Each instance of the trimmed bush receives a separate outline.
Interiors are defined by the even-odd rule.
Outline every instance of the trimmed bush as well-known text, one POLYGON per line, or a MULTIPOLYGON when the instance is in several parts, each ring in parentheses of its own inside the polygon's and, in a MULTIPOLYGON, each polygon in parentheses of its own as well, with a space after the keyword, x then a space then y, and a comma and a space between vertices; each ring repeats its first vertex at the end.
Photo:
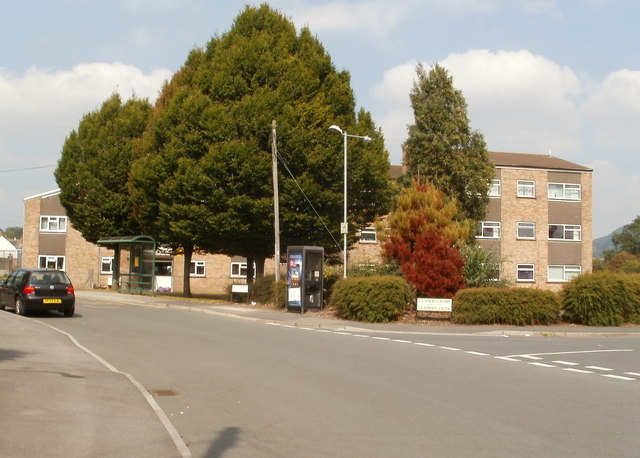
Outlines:
POLYGON ((274 276, 257 277, 254 281, 251 290, 251 299, 263 304, 273 304, 276 300, 276 291, 277 293, 277 302, 276 306, 279 308, 285 308, 286 295, 285 282, 283 279, 277 285, 274 276))
POLYGON ((600 272, 591 274, 585 274, 578 277, 564 287, 563 291, 564 317, 565 321, 593 326, 618 326, 626 322, 640 323, 640 274, 623 274, 608 272, 600 272))
POLYGON ((346 319, 369 322, 388 322, 397 320, 409 307, 413 299, 412 290, 408 283, 400 277, 394 276, 380 276, 376 277, 353 277, 340 280, 335 284, 331 298, 331 305, 336 309, 338 317, 346 319))
POLYGON ((452 322, 460 324, 503 324, 523 326, 528 325, 544 325, 556 323, 560 320, 561 306, 561 301, 558 295, 553 292, 527 288, 475 288, 460 290, 453 298, 452 322))

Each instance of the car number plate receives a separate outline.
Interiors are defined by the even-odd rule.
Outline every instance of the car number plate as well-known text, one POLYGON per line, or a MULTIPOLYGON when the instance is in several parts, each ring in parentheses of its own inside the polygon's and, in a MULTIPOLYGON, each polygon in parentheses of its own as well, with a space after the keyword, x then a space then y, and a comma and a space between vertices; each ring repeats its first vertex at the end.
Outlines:
POLYGON ((43 299, 43 303, 49 304, 54 303, 52 304, 57 304, 61 303, 61 299, 43 299))

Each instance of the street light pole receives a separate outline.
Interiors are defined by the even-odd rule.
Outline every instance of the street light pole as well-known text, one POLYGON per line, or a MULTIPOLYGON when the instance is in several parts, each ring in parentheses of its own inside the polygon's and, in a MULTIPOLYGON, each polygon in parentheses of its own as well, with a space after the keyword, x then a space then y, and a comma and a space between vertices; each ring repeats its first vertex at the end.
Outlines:
POLYGON ((346 130, 343 131, 338 125, 331 125, 329 129, 338 133, 343 136, 344 175, 343 192, 344 197, 343 216, 343 221, 341 225, 341 232, 343 235, 343 278, 347 278, 347 258, 348 236, 347 200, 347 177, 348 137, 361 139, 367 142, 373 140, 367 136, 349 135, 346 130))

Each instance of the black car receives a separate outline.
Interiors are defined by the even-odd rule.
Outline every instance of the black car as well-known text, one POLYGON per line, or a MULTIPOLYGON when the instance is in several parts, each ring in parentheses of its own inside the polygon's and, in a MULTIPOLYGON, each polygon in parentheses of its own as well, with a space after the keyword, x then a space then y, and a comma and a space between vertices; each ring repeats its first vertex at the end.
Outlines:
POLYGON ((75 295, 73 286, 69 278, 64 271, 58 270, 32 269, 19 269, 12 272, 4 282, 0 283, 0 311, 6 307, 15 309, 16 313, 23 316, 33 311, 59 310, 67 317, 73 317, 75 310, 75 295))

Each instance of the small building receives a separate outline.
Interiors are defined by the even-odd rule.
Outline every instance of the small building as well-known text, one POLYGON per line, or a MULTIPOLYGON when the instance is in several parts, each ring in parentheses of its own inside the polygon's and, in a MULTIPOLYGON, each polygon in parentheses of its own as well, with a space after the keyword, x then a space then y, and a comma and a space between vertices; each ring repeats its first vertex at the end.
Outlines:
MULTIPOLYGON (((28 267, 56 268, 65 270, 78 289, 104 288, 112 287, 113 263, 114 253, 112 249, 87 242, 79 231, 73 228, 59 199, 60 189, 24 198, 23 257, 23 266, 28 267)), ((244 257, 194 253, 190 268, 190 282, 191 292, 195 294, 226 294, 230 284, 246 282, 247 261, 244 257)), ((184 256, 174 255, 160 246, 156 254, 155 265, 155 289, 162 291, 182 292, 184 276, 184 256)), ((273 273, 274 265, 273 260, 266 260, 265 273, 273 273)), ((120 261, 126 263, 129 259, 124 259, 120 261)))
POLYGON ((12 271, 12 270, 21 265, 21 250, 12 243, 3 235, 0 238, 0 275, 5 275, 12 271))

